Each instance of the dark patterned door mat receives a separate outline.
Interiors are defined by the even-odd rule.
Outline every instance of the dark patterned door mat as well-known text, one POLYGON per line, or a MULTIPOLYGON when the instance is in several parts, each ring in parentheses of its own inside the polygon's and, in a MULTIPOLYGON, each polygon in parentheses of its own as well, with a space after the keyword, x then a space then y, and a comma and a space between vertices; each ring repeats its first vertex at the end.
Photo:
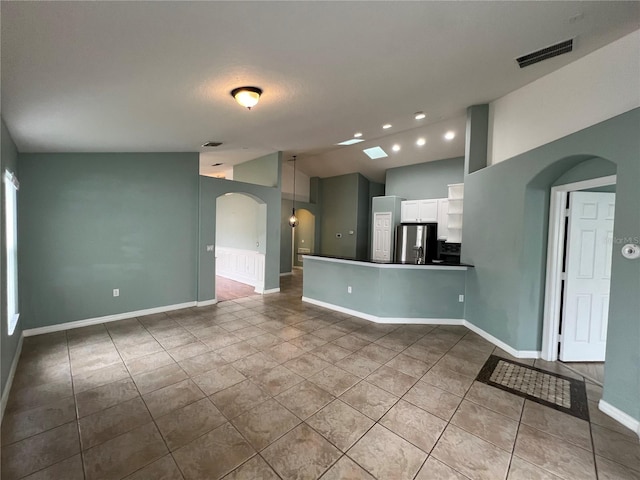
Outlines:
POLYGON ((492 355, 491 355, 477 376, 476 380, 541 404, 569 414, 581 419, 589 421, 588 405, 584 381, 578 380, 492 355))

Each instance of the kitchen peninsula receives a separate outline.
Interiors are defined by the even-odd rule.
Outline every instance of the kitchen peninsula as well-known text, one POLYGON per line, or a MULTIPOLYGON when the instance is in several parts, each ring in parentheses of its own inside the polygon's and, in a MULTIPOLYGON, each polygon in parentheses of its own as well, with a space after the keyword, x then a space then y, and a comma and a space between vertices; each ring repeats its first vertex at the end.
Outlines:
POLYGON ((304 255, 303 260, 303 301, 377 322, 388 323, 462 324, 464 317, 464 301, 466 274, 471 265, 446 263, 407 264, 378 263, 365 260, 355 260, 315 255, 304 255))

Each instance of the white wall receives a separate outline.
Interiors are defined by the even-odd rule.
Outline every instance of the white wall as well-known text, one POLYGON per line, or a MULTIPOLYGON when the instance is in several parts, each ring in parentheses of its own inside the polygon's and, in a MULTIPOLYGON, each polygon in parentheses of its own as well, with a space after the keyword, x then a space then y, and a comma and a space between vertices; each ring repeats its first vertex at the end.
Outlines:
POLYGON ((489 117, 488 164, 495 164, 640 106, 640 29, 509 94, 490 103, 489 117))
MULTIPOLYGON (((293 197, 293 162, 283 161, 282 168, 281 190, 283 198, 292 199, 293 197)), ((296 191, 296 201, 309 202, 310 190, 310 177, 296 169, 296 183, 295 187, 296 191)))

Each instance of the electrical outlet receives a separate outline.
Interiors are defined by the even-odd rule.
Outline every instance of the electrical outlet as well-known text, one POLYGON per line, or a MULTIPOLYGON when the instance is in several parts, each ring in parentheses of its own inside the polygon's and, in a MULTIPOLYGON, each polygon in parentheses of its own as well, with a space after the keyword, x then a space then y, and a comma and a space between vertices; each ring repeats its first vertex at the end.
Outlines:
POLYGON ((458 301, 461 303, 465 302, 464 301, 464 295, 460 294, 459 297, 458 301))
POLYGON ((119 289, 115 288, 117 289, 113 289, 113 297, 119 297, 119 289))
POLYGON ((347 291, 350 295, 352 292, 352 287, 350 286, 347 287, 347 291))

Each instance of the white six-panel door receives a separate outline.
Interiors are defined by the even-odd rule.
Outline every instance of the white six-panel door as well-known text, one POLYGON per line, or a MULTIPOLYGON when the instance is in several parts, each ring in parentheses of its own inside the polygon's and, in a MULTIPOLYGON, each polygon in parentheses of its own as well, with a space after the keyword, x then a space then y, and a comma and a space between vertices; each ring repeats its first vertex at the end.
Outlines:
POLYGON ((562 337, 559 356, 562 361, 604 361, 608 318, 609 294, 615 201, 615 193, 587 192, 571 192, 570 197, 570 206, 567 236, 566 262, 562 327, 562 337))
POLYGON ((392 219, 392 215, 391 212, 379 212, 374 214, 373 251, 373 260, 380 261, 391 261, 393 232, 391 223, 392 219))

